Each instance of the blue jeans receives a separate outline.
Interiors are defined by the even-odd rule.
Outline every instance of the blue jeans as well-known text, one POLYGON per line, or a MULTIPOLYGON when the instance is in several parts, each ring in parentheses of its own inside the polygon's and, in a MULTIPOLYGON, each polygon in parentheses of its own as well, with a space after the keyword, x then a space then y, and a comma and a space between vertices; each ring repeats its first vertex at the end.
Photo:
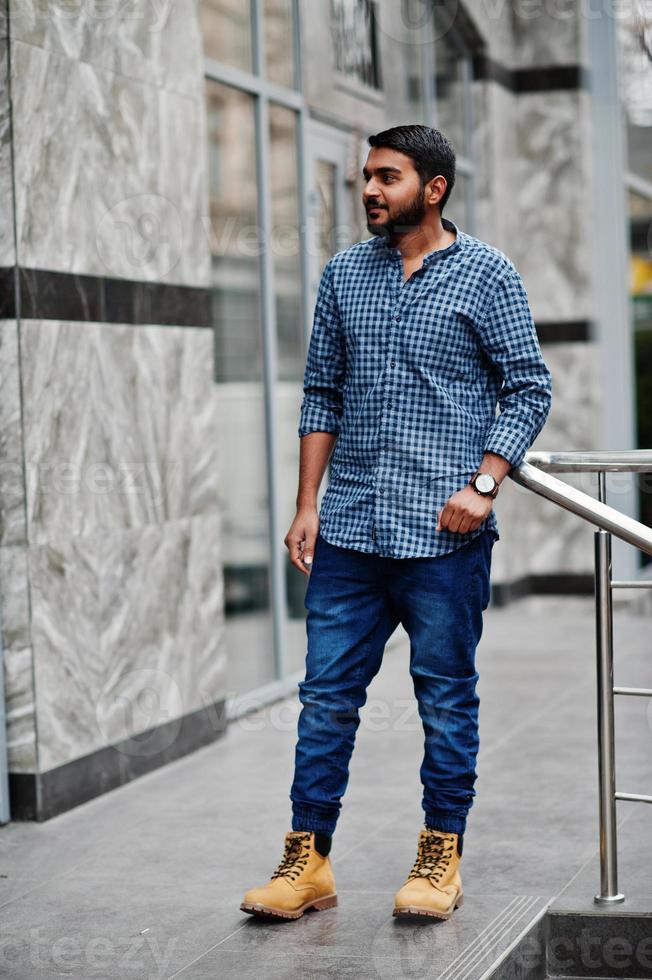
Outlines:
POLYGON ((456 550, 443 556, 396 559, 335 546, 318 534, 305 598, 307 638, 306 673, 298 688, 302 708, 298 722, 294 778, 289 795, 292 802, 292 829, 333 834, 349 777, 349 765, 359 721, 359 709, 366 703, 367 687, 380 668, 386 642, 401 622, 410 638, 410 671, 425 736, 425 751, 420 771, 426 827, 462 834, 474 796, 475 764, 479 744, 475 654, 490 596, 490 566, 495 534, 490 528, 456 550))

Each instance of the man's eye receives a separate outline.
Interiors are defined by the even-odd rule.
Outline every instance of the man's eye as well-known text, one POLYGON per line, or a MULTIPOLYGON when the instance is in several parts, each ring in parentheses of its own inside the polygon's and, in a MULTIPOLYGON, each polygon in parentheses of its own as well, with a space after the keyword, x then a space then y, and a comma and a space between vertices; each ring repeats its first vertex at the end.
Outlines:
POLYGON ((389 175, 385 175, 384 179, 386 180, 384 181, 390 181, 390 182, 394 181, 395 178, 393 176, 389 175))

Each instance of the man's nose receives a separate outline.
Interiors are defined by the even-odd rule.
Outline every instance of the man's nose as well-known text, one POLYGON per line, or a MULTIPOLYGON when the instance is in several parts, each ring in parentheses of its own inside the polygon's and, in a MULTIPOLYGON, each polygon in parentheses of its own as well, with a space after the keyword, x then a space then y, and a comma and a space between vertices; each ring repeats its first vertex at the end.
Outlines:
POLYGON ((363 200, 365 204, 372 202, 380 201, 380 196, 378 190, 371 179, 365 186, 363 193, 363 200))

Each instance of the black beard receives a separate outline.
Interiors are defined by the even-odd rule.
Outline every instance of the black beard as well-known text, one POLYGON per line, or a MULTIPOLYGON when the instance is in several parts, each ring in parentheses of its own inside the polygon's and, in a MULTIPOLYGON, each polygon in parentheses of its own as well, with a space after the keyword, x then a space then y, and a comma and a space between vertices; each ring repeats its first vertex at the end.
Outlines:
POLYGON ((425 190, 422 186, 410 204, 401 209, 397 214, 381 226, 368 223, 367 227, 370 233, 377 236, 391 238, 398 234, 403 234, 413 230, 422 223, 426 213, 425 202, 425 190))

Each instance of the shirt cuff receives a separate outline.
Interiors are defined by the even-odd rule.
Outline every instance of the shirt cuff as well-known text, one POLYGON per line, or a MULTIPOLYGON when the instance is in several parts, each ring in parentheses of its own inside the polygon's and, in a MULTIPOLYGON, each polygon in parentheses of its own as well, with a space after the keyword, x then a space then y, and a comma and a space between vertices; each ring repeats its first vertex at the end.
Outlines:
POLYGON ((494 453, 503 457, 515 468, 521 464, 530 445, 530 434, 524 432, 517 428, 500 425, 500 418, 490 431, 486 441, 484 451, 494 453))
POLYGON ((316 431, 327 432, 337 434, 340 430, 340 418, 339 414, 322 406, 318 406, 305 402, 301 409, 299 426, 298 430, 299 438, 316 431))

